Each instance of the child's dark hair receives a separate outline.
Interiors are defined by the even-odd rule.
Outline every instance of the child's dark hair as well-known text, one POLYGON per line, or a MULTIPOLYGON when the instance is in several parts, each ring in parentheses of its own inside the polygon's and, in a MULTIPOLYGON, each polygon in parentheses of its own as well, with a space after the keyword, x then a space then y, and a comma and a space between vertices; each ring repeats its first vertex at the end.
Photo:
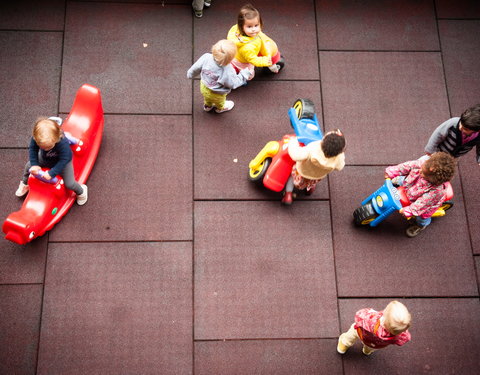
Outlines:
POLYGON ((344 151, 346 143, 345 138, 341 132, 338 129, 333 132, 327 133, 322 140, 321 144, 321 148, 324 154, 328 158, 335 157, 344 151))
POLYGON ((249 20, 251 19, 258 18, 259 23, 261 28, 263 28, 263 22, 260 13, 252 4, 248 3, 241 7, 238 16, 237 24, 238 30, 242 35, 246 36, 244 29, 245 20, 249 20))
POLYGON ((445 152, 434 152, 429 159, 424 162, 424 166, 423 173, 425 178, 434 185, 440 185, 452 179, 454 175, 455 171, 456 163, 455 158, 449 154, 445 152))
POLYGON ((462 126, 472 131, 480 131, 480 104, 478 104, 465 110, 462 114, 460 119, 462 126))

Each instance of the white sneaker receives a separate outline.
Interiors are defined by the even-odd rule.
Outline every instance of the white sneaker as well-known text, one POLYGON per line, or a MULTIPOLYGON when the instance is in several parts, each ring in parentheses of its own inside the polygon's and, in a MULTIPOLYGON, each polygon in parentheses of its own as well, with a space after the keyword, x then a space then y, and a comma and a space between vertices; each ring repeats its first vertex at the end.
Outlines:
POLYGON ((221 109, 216 108, 215 111, 217 113, 224 113, 222 112, 230 111, 234 106, 234 102, 229 100, 226 100, 223 108, 221 109))
POLYGON ((83 205, 87 202, 88 198, 88 188, 85 184, 81 184, 81 185, 83 189, 83 193, 79 195, 77 195, 77 199, 76 201, 78 205, 83 205))
POLYGON ((278 73, 280 69, 280 66, 276 64, 272 64, 274 65, 268 66, 268 69, 273 73, 278 73))
POLYGON ((29 189, 29 186, 23 183, 23 181, 21 181, 15 193, 15 194, 17 197, 21 197, 28 193, 29 189))
POLYGON ((210 7, 211 5, 211 0, 205 0, 204 3, 205 8, 206 7, 210 7))

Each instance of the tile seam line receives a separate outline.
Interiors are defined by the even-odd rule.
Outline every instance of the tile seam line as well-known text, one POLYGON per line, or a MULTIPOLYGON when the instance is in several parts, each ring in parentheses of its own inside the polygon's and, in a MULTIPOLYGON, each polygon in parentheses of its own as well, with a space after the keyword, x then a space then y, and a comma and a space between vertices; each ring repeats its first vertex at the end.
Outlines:
MULTIPOLYGON (((192 356, 191 373, 195 375, 195 241, 194 243, 195 235, 195 156, 195 128, 194 124, 195 118, 194 103, 195 87, 194 80, 189 80, 191 95, 191 120, 190 124, 191 132, 191 182, 192 186, 191 197, 191 223, 192 227, 191 231, 192 235, 191 248, 191 294, 191 328, 192 356)), ((195 17, 193 15, 193 7, 191 13, 191 39, 192 43, 191 48, 191 64, 193 64, 195 60, 195 17)))
POLYGON ((349 300, 366 299, 370 300, 379 299, 423 299, 427 300, 436 299, 478 299, 480 295, 431 295, 427 296, 423 295, 401 296, 395 296, 389 295, 387 296, 384 295, 380 296, 339 296, 338 299, 341 300, 349 300))
POLYGON ((199 339, 195 340, 195 343, 200 343, 223 342, 232 342, 247 341, 245 342, 254 341, 305 341, 328 340, 337 340, 339 336, 332 336, 320 337, 313 336, 315 337, 286 337, 284 338, 280 337, 262 338, 234 338, 222 339, 224 338, 216 339, 199 339))
POLYGON ((96 243, 100 244, 117 243, 115 244, 124 243, 179 243, 190 243, 194 240, 114 240, 110 241, 106 240, 105 241, 99 240, 85 241, 81 241, 75 240, 69 241, 63 240, 65 241, 49 241, 49 243, 54 244, 96 244, 96 243))

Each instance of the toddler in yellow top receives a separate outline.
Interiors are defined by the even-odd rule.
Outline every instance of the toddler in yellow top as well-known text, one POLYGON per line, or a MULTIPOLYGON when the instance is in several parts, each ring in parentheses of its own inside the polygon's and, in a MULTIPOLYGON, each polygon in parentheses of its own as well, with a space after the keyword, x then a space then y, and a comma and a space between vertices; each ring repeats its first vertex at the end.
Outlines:
POLYGON ((283 66, 283 62, 280 58, 280 54, 276 43, 270 38, 262 32, 263 22, 259 11, 250 4, 246 4, 239 11, 237 24, 233 25, 228 32, 227 39, 235 43, 237 47, 237 52, 232 64, 238 72, 247 67, 251 73, 251 79, 254 75, 254 67, 268 67, 274 73, 278 73, 283 66))

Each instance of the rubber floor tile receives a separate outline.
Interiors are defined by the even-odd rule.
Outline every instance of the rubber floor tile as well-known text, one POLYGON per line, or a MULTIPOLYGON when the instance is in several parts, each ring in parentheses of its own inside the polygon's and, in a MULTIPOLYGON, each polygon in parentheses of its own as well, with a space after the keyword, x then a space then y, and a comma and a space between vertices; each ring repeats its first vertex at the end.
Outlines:
POLYGON ((477 275, 477 279, 479 290, 480 288, 480 256, 475 256, 474 258, 476 266, 477 275))
POLYGON ((36 367, 42 297, 42 285, 0 285, 0 373, 5 374, 34 374, 36 367))
POLYGON ((320 58, 324 117, 326 128, 340 127, 344 131, 348 144, 347 154, 348 164, 396 164, 422 155, 426 143, 433 129, 450 117, 449 112, 440 53, 352 52, 320 52, 320 58))
POLYGON ((285 207, 267 202, 195 202, 195 339, 313 338, 330 337, 337 333, 336 291, 328 204, 324 202, 296 202, 292 207, 285 207))
MULTIPOLYGON (((318 62, 314 4, 309 1, 295 1, 295 11, 292 13, 292 3, 287 0, 258 0, 253 4, 260 12, 264 25, 263 32, 275 41, 281 54, 285 59, 285 67, 279 74, 272 74, 264 69, 259 69, 255 76, 254 80, 319 80, 318 62)), ((213 1, 211 7, 205 10, 202 18, 195 18, 194 25, 194 60, 198 59, 203 54, 211 51, 212 45, 221 39, 225 39, 231 27, 237 23, 238 13, 244 2, 220 1, 213 1)))
POLYGON ((87 183, 89 190, 88 202, 82 207, 75 205, 51 233, 50 240, 57 241, 91 241, 192 240, 192 150, 191 118, 187 116, 124 116, 111 115, 105 117, 105 130, 99 155, 91 175, 87 183))
POLYGON ((480 48, 480 41, 477 36, 480 32, 480 20, 474 20, 462 21, 460 20, 439 20, 439 29, 442 46, 443 62, 445 70, 446 80, 451 108, 452 116, 460 116, 465 109, 476 104, 480 101, 477 94, 480 89, 480 79, 478 72, 480 69, 480 63, 477 52, 480 48))
POLYGON ((480 2, 473 0, 459 0, 454 2, 447 0, 435 0, 437 15, 438 18, 453 18, 476 19, 480 18, 480 2))
POLYGON ((0 94, 0 113, 2 113, 2 123, 0 127, 0 147, 28 147, 31 134, 36 119, 40 116, 51 116, 57 114, 62 44, 62 32, 26 32, 0 31, 0 63, 1 67, 0 94))
MULTIPOLYGON (((2 231, 0 243, 0 284, 33 283, 42 283, 44 279, 44 273, 47 245, 47 236, 44 236, 24 246, 5 240, 5 235, 2 231)), ((2 224, 9 214, 20 209, 23 202, 23 198, 19 198, 14 195, 22 175, 24 167, 28 157, 28 150, 8 149, 0 149, 0 163, 4 172, 0 175, 0 183, 2 187, 0 190, 0 215, 2 224)))
POLYGON ((67 243, 50 245, 46 279, 38 367, 38 374, 162 374, 173 373, 190 374, 193 366, 192 353, 192 254, 191 243, 106 243, 72 244, 67 243))
POLYGON ((470 241, 468 233, 462 194, 458 177, 453 181, 454 197, 454 206, 448 211, 446 216, 433 219, 432 224, 416 238, 408 238, 405 233, 408 223, 396 212, 373 229, 369 226, 356 227, 353 222, 353 213, 367 197, 383 184, 384 167, 351 167, 347 166, 342 172, 335 175, 330 179, 331 187, 332 220, 334 233, 334 246, 338 295, 342 297, 356 297, 396 295, 407 296, 478 296, 470 241))
POLYGON ((460 160, 459 166, 462 182, 462 186, 465 198, 469 232, 471 237, 472 245, 474 254, 480 254, 480 233, 478 233, 478 223, 480 219, 480 203, 478 199, 478 187, 480 183, 480 167, 476 162, 476 154, 474 148, 470 153, 464 156, 460 160))
POLYGON ((356 311, 369 307, 378 311, 383 310, 390 301, 396 299, 405 304, 412 316, 412 326, 408 329, 412 337, 411 341, 400 347, 394 345, 377 351, 368 357, 362 354, 360 342, 351 348, 343 357, 344 373, 348 375, 367 374, 475 374, 480 365, 480 350, 477 343, 480 332, 480 325, 477 318, 480 313, 480 304, 478 298, 414 299, 398 299, 393 297, 388 299, 356 299, 339 301, 342 331, 346 331, 353 322, 356 311))
POLYGON ((167 114, 178 113, 182 114, 191 113, 191 83, 186 77, 186 71, 190 67, 191 50, 184 47, 192 44, 191 21, 191 13, 186 11, 186 6, 162 6, 162 4, 146 4, 132 3, 128 4, 72 2, 68 4, 65 31, 64 59, 62 72, 61 111, 68 112, 76 92, 82 84, 88 83, 100 88, 105 112, 114 113, 157 113, 167 114))
POLYGON ((30 30, 55 30, 62 31, 64 24, 65 4, 65 0, 44 0, 40 1, 30 0, 18 0, 14 1, 5 1, 0 3, 0 29, 30 30))
MULTIPOLYGON (((203 112, 203 99, 199 91, 198 80, 195 84, 194 101, 194 149, 195 199, 281 199, 280 194, 267 191, 264 187, 259 188, 248 179, 248 164, 257 155, 267 142, 281 139, 284 134, 294 134, 287 112, 298 97, 312 99, 320 124, 322 113, 319 82, 266 82, 254 81, 228 95, 227 99, 236 102, 233 111, 220 114, 203 112)), ((314 199, 328 198, 326 179, 318 184, 318 190, 309 198, 314 199)))
POLYGON ((341 359, 335 352, 336 340, 326 339, 322 340, 289 340, 233 341, 195 342, 195 374, 199 375, 222 374, 256 374, 260 375, 279 374, 343 374, 341 359))
POLYGON ((368 2, 368 6, 364 3, 354 0, 340 1, 316 0, 316 7, 318 30, 319 50, 326 50, 439 50, 439 44, 435 16, 434 4, 430 1, 407 0, 400 2, 393 0, 376 0, 368 2))

